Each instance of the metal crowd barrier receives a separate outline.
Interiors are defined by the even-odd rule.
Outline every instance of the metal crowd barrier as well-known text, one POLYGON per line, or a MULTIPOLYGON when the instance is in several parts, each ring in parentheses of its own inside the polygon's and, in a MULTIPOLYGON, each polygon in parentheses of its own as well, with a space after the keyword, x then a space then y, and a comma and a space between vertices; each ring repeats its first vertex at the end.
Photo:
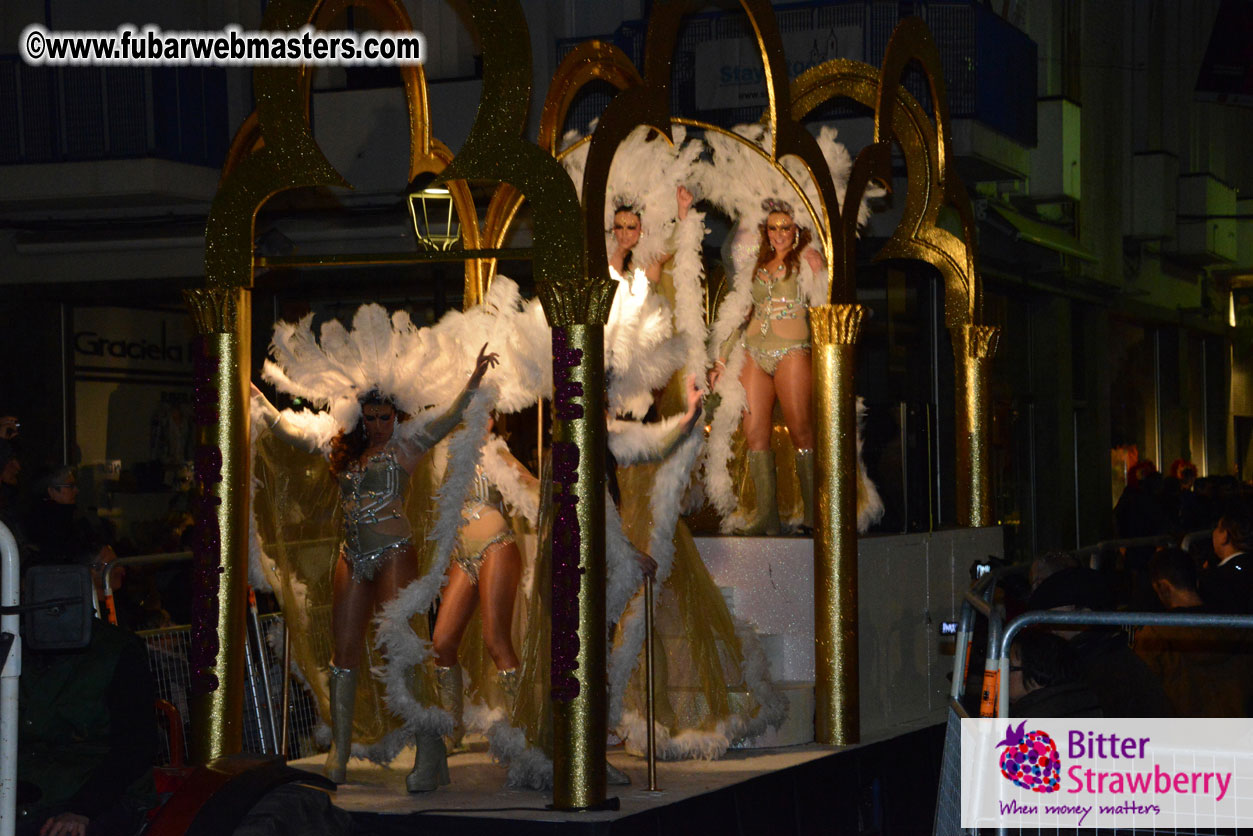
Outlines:
MULTIPOLYGON (((243 744, 244 751, 274 754, 283 753, 290 759, 305 757, 317 751, 315 732, 319 721, 313 697, 299 681, 283 676, 283 638, 285 632, 281 614, 275 613, 249 618, 247 650, 245 657, 245 692, 243 744), (284 747, 281 732, 285 718, 289 733, 284 747), (287 712, 282 711, 284 688, 288 691, 287 712)), ((175 709, 182 723, 184 740, 190 737, 190 626, 179 626, 136 633, 147 643, 149 667, 153 675, 158 699, 168 701, 175 709)), ((174 763, 179 755, 170 744, 170 735, 163 732, 160 756, 163 763, 174 763)))
POLYGON ((982 616, 988 620, 988 647, 983 679, 983 686, 980 700, 981 714, 985 714, 995 702, 998 688, 999 667, 992 665, 998 657, 1004 617, 1001 607, 994 602, 997 581, 1003 576, 1022 571, 1020 566, 1008 566, 991 571, 981 577, 964 593, 955 644, 954 669, 950 691, 950 703, 961 716, 970 716, 962 702, 969 673, 971 649, 977 616, 982 616))
POLYGON ((1087 557, 1089 567, 1095 569, 1103 568, 1106 557, 1122 549, 1149 547, 1170 547, 1179 544, 1182 549, 1187 551, 1193 542, 1201 538, 1207 538, 1213 533, 1211 528, 1191 532, 1183 536, 1181 544, 1179 536, 1166 534, 1141 537, 1106 540, 1068 552, 1081 560, 1087 557))
MULTIPOLYGON (((1253 615, 1129 612, 1094 612, 1090 611, 1072 612, 1039 611, 1025 613, 1012 620, 1001 634, 997 658, 999 682, 1007 681, 1009 665, 1009 649, 1015 636, 1023 629, 1036 624, 1076 626, 1150 626, 1207 627, 1227 629, 1253 628, 1253 615)), ((999 692, 996 716, 1009 717, 1009 702, 1008 687, 999 692)))

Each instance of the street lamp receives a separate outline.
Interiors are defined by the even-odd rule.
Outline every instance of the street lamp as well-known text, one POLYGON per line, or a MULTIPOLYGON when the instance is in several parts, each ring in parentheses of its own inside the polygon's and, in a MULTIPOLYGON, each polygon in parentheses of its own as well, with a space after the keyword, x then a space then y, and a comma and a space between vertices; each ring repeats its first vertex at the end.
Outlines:
POLYGON ((427 187, 419 190, 411 191, 408 196, 409 209, 417 239, 422 248, 429 251, 446 251, 454 248, 460 240, 461 234, 452 195, 447 188, 437 187, 427 187))

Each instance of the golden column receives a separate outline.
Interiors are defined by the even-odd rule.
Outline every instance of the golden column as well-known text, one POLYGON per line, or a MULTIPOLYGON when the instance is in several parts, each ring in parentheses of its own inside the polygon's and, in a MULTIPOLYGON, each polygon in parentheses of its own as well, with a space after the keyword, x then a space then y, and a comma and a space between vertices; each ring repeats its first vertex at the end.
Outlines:
POLYGON ((242 744, 244 657, 250 473, 249 430, 247 412, 251 355, 251 291, 240 287, 213 287, 184 291, 201 346, 195 359, 195 416, 198 429, 195 470, 199 496, 196 513, 191 658, 192 762, 203 763, 240 751, 242 744))
POLYGON ((860 736, 859 695, 857 523, 857 427, 855 386, 856 345, 866 308, 855 304, 834 304, 810 308, 816 453, 814 580, 815 600, 815 722, 817 742, 844 746, 857 743, 860 736))
POLYGON ((552 633, 551 696, 553 709, 554 773, 553 807, 565 810, 595 809, 606 800, 606 690, 605 537, 605 437, 603 345, 603 324, 553 325, 553 358, 554 380, 552 457, 554 492, 552 544, 552 633))
POLYGON ((1000 335, 997 326, 967 324, 952 329, 957 376, 956 387, 963 397, 959 399, 958 416, 957 482, 967 490, 958 490, 958 519, 961 524, 976 527, 993 524, 987 449, 990 434, 989 417, 988 367, 998 348, 1000 335))

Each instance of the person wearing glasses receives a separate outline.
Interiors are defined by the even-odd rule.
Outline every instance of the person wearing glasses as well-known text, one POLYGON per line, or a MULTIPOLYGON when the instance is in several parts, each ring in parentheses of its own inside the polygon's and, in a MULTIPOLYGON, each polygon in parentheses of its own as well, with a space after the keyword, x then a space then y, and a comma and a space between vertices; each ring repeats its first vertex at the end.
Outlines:
POLYGON ((41 492, 29 511, 24 529, 28 541, 31 563, 81 563, 91 568, 98 595, 102 602, 106 596, 105 579, 108 575, 113 591, 121 586, 122 571, 108 572, 109 565, 118 558, 107 535, 99 525, 93 526, 87 518, 78 513, 77 503, 79 491, 75 467, 66 465, 59 467, 45 474, 38 482, 41 492))

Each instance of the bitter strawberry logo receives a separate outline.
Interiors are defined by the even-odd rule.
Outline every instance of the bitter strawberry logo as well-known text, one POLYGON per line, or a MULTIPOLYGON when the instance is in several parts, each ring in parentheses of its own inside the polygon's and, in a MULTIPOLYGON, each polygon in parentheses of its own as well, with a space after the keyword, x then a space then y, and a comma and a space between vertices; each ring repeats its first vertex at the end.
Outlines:
POLYGON ((1016 729, 1010 724, 1007 728, 1005 739, 996 745, 1008 747, 1001 753, 999 762, 1002 775, 1016 785, 1039 793, 1050 793, 1058 791, 1060 782, 1060 760, 1056 744, 1047 732, 1039 730, 1025 731, 1025 719, 1016 729))

